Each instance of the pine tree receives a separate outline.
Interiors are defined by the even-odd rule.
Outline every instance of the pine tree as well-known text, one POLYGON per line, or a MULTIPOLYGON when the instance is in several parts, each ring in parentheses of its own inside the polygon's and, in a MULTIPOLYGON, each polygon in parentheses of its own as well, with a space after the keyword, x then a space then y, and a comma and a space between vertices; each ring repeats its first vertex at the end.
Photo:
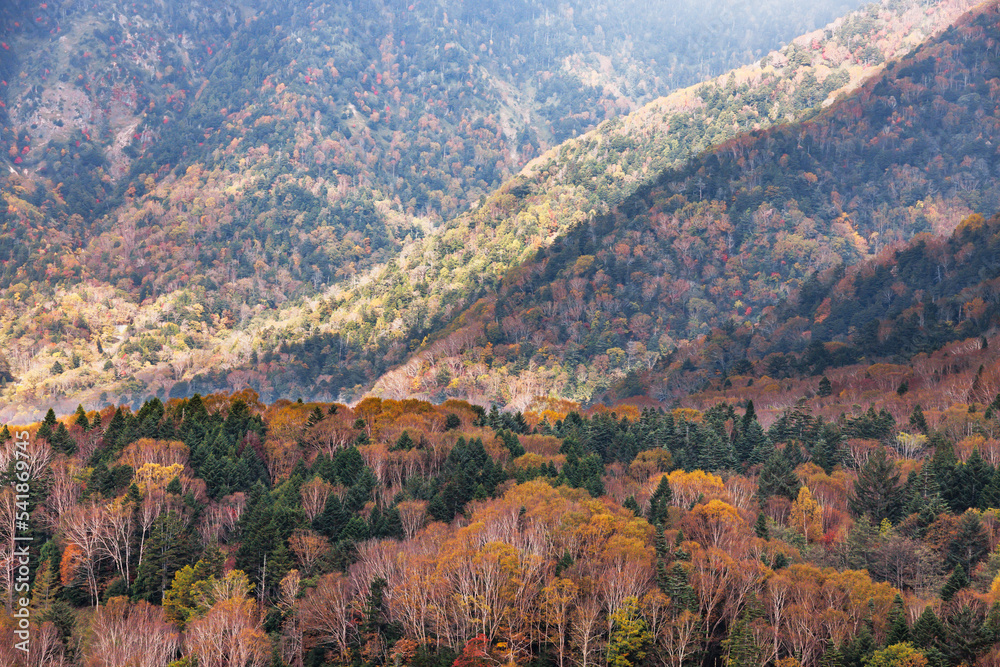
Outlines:
POLYGON ((51 437, 54 428, 57 423, 57 419, 53 409, 49 408, 43 421, 37 432, 37 437, 48 441, 51 437))
POLYGON ((923 649, 927 649, 934 646, 935 642, 941 640, 945 637, 945 628, 931 606, 927 606, 922 613, 914 623, 910 633, 912 643, 917 647, 923 649))
POLYGON ((839 462, 839 447, 837 439, 831 438, 822 435, 813 448, 812 459, 814 463, 822 468, 828 474, 832 473, 834 466, 839 462))
POLYGON ((86 412, 84 410, 82 405, 78 405, 74 415, 75 416, 74 423, 82 428, 86 433, 90 428, 90 424, 86 416, 86 412))
POLYGON ((636 499, 633 495, 630 495, 623 504, 623 507, 629 510, 637 517, 642 517, 642 511, 636 499))
POLYGON ((974 511, 968 511, 960 518, 955 536, 948 546, 946 563, 951 566, 961 566, 965 572, 970 572, 989 552, 989 539, 978 514, 974 511))
POLYGON ((931 469, 930 465, 925 463, 918 473, 911 473, 908 477, 905 489, 906 496, 905 511, 907 515, 917 513, 923 515, 930 512, 931 522, 941 513, 949 510, 940 493, 936 478, 931 469))
POLYGON ((768 540, 769 538, 769 533, 766 516, 763 512, 759 512, 754 525, 754 531, 757 537, 761 539, 768 540))
POLYGON ((774 449, 763 429, 756 419, 752 419, 748 422, 744 422, 735 442, 736 455, 740 462, 750 465, 755 465, 765 462, 774 449))
POLYGON ((668 517, 669 507, 673 497, 671 488, 667 479, 667 475, 663 474, 657 487, 650 499, 647 517, 651 525, 661 525, 665 523, 668 517))
POLYGON ((867 663, 868 659, 875 651, 876 645, 869 622, 865 622, 858 633, 848 641, 845 641, 841 648, 841 652, 843 657, 842 664, 846 667, 861 667, 867 663))
POLYGON ((896 522, 902 510, 904 489, 900 483, 900 475, 894 462, 888 459, 885 449, 880 447, 869 458, 860 470, 851 495, 848 500, 849 508, 857 515, 866 515, 874 522, 881 522, 884 518, 896 522))
POLYGON ((686 610, 694 612, 698 612, 698 600, 696 592, 690 583, 688 573, 680 562, 675 562, 667 573, 665 593, 670 598, 672 606, 676 613, 686 610))
POLYGON ((899 643, 908 642, 910 638, 910 630, 906 620, 903 601, 898 592, 894 598, 888 617, 889 625, 889 630, 886 645, 891 645, 899 643))
POLYGON ((166 488, 166 493, 178 495, 179 497, 183 492, 182 486, 179 477, 175 476, 168 484, 166 488))
POLYGON ((317 405, 311 412, 304 426, 304 431, 308 431, 308 430, 323 420, 324 416, 320 408, 317 405))
POLYGON ((830 645, 820 658, 819 667, 843 667, 844 663, 843 656, 838 647, 830 645))
POLYGON ((990 480, 989 484, 985 487, 980 495, 979 508, 983 510, 994 508, 1000 508, 1000 467, 994 473, 990 480))
POLYGON ((984 460, 976 447, 969 457, 966 463, 956 468, 954 478, 956 483, 952 494, 953 502, 952 508, 957 512, 962 512, 971 507, 978 507, 981 501, 981 497, 984 491, 990 483, 995 472, 994 468, 984 460))
POLYGON ((736 466, 736 454, 732 443, 727 436, 718 434, 714 428, 705 429, 706 441, 703 450, 704 454, 702 464, 703 469, 712 471, 733 470, 736 466))
POLYGON ((820 397, 826 397, 832 395, 832 384, 828 378, 824 375, 821 379, 819 383, 817 392, 820 397))
POLYGON ((728 639, 723 643, 727 654, 726 667, 756 667, 761 664, 763 649, 758 643, 750 626, 755 619, 759 618, 764 614, 755 598, 751 598, 741 611, 730 630, 728 639))
POLYGON ((64 424, 60 422, 56 427, 48 438, 48 440, 53 450, 71 456, 77 452, 77 446, 75 441, 64 424))
POLYGON ((758 495, 762 500, 775 495, 784 497, 794 501, 797 497, 801 483, 794 472, 794 467, 785 452, 791 445, 787 445, 784 451, 776 451, 767 461, 761 471, 758 482, 758 495))
POLYGON ((951 505, 951 495, 948 491, 953 487, 955 470, 958 464, 958 460, 951 442, 941 431, 934 431, 929 435, 927 445, 934 452, 929 466, 945 499, 951 505))
POLYGON ((958 591, 968 586, 970 581, 963 566, 958 565, 955 569, 942 589, 940 595, 942 601, 947 602, 951 600, 958 591))
POLYGON ((190 536, 183 521, 175 511, 170 511, 156 519, 148 539, 142 560, 139 565, 134 587, 136 597, 158 604, 177 571, 192 561, 192 548, 190 542, 190 536))
POLYGON ((909 425, 920 433, 926 434, 929 429, 923 412, 921 406, 917 403, 909 418, 909 425))

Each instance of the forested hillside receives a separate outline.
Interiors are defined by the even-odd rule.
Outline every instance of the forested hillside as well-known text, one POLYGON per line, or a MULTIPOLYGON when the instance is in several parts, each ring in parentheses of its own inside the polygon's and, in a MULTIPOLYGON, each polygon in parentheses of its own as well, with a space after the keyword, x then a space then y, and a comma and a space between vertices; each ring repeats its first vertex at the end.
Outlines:
MULTIPOLYGON (((219 70, 189 99, 141 121, 156 124, 155 137, 129 166, 134 178, 114 214, 89 223, 81 217, 64 219, 57 235, 44 232, 53 214, 70 209, 52 199, 37 179, 11 176, 5 224, 19 237, 5 266, 8 284, 7 365, 20 384, 5 387, 6 402, 16 411, 33 405, 43 396, 100 401, 100 393, 127 397, 137 407, 146 395, 183 396, 193 392, 252 387, 268 399, 294 392, 316 396, 358 396, 389 368, 407 359, 412 342, 441 331, 462 309, 498 287, 503 275, 581 221, 604 217, 662 171, 741 132, 803 117, 879 72, 883 61, 906 53, 956 19, 970 3, 958 0, 928 5, 917 0, 873 6, 800 39, 756 65, 662 99, 533 161, 522 175, 477 201, 472 211, 432 229, 433 210, 382 190, 386 173, 382 139, 411 141, 462 152, 448 181, 464 192, 477 167, 499 164, 483 147, 508 135, 467 119, 458 124, 477 135, 461 141, 445 120, 449 110, 402 119, 363 120, 352 130, 326 108, 312 111, 344 86, 353 107, 386 92, 375 71, 348 76, 297 72, 309 53, 323 54, 337 15, 316 18, 308 33, 290 35, 274 15, 246 19, 245 44, 263 30, 280 53, 302 52, 294 64, 263 81, 238 84, 237 50, 215 52, 205 65, 219 70), (225 123, 217 106, 229 89, 253 91, 243 111, 226 108, 225 123), (404 123, 391 132, 371 129, 383 123, 404 123), (375 171, 345 167, 362 159, 375 171), (347 129, 354 140, 329 139, 347 129)), ((398 43, 387 64, 400 64, 397 86, 413 97, 394 101, 409 113, 421 105, 424 92, 450 96, 446 109, 487 109, 480 93, 453 94, 415 69, 403 84, 406 61, 398 43)), ((423 169, 441 167, 443 153, 409 151, 410 166, 423 165, 416 180, 398 170, 394 177, 400 188, 418 188, 423 169)), ((338 72, 348 64, 326 54, 338 72)), ((516 393, 530 398, 534 385, 516 393)), ((476 177, 484 191, 493 182, 476 177)))
POLYGON ((0 142, 9 161, 0 186, 0 666, 40 667, 990 667, 1000 662, 1000 336, 1000 0, 886 0, 846 15, 766 55, 764 51, 850 3, 608 2, 170 2, 12 2, 0 6, 0 142))
MULTIPOLYGON (((0 613, 4 665, 121 664, 138 655, 151 667, 303 665, 486 665, 490 664, 741 665, 989 665, 1000 641, 999 527, 1000 399, 991 393, 988 410, 941 390, 947 386, 972 391, 1000 368, 999 342, 975 340, 924 360, 953 369, 947 385, 930 378, 918 392, 899 392, 877 369, 820 383, 818 391, 762 385, 755 401, 711 392, 690 397, 702 408, 650 409, 626 405, 582 411, 571 402, 544 401, 525 413, 489 411, 463 402, 385 401, 371 397, 355 405, 280 402, 263 406, 253 392, 144 403, 140 411, 110 407, 2 430, 6 477, 13 479, 18 461, 31 482, 30 525, 37 551, 32 563, 32 654, 28 660, 13 647, 13 620, 0 613), (876 405, 827 416, 844 398, 855 394, 876 405), (31 447, 16 455, 13 434, 28 431, 31 447), (776 408, 776 397, 795 406, 776 408)), ((12 482, 0 489, 0 525, 10 526, 17 511, 12 482)), ((17 545, 5 528, 0 547, 8 555, 17 545)), ((14 579, 4 579, 0 591, 10 597, 14 579)))
MULTIPOLYGON (((1000 34, 995 4, 971 13, 913 55, 887 65, 885 73, 809 120, 742 135, 641 187, 609 213, 582 222, 524 264, 509 271, 498 286, 452 323, 451 329, 378 384, 387 396, 425 392, 417 395, 484 396, 496 401, 527 400, 542 386, 558 395, 585 401, 608 390, 676 399, 716 374, 740 373, 777 348, 771 347, 775 330, 784 326, 791 348, 809 345, 810 324, 772 316, 772 309, 813 274, 851 265, 920 233, 947 234, 964 218, 980 211, 990 216, 1000 201, 995 178, 997 133, 996 62, 989 54, 1000 34), (689 373, 693 355, 703 373, 689 373), (732 343, 757 337, 757 344, 732 343)), ((850 331, 886 311, 896 318, 894 286, 890 280, 877 300, 848 320, 833 317, 813 332, 815 343, 873 334, 850 331)), ((981 281, 991 276, 992 254, 977 265, 967 251, 953 264, 930 269, 938 281, 968 269, 981 281)), ((896 345, 864 344, 854 358, 895 353, 896 345)), ((968 274, 961 281, 941 283, 940 289, 969 287, 968 274)), ((844 296, 844 312, 857 308, 852 296, 844 296)), ((938 295, 915 285, 926 300, 938 295)))

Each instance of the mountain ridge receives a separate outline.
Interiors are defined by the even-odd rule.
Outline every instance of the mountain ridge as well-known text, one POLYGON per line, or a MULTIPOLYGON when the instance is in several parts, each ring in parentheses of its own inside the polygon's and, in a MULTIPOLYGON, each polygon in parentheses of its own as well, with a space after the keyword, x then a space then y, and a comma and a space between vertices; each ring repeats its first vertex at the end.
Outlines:
MULTIPOLYGON (((294 361, 279 350, 288 336, 280 331, 287 326, 261 320, 250 335, 238 334, 223 345, 216 332, 224 333, 237 322, 248 323, 261 308, 258 304, 262 301, 280 304, 294 287, 305 279, 317 280, 317 287, 327 279, 322 275, 303 273, 296 268, 305 255, 295 255, 276 261, 278 243, 302 242, 294 240, 307 238, 310 223, 293 222, 292 226, 278 227, 281 220, 291 220, 295 209, 281 204, 281 198, 308 201, 324 198, 308 180, 304 189, 292 183, 270 195, 271 208, 266 218, 260 218, 267 227, 281 230, 273 247, 262 244, 251 235, 233 245, 233 255, 218 254, 213 262, 205 261, 212 256, 199 249, 206 236, 209 242, 232 233, 232 222, 226 221, 246 214, 245 207, 229 205, 213 208, 205 204, 233 198, 226 190, 233 185, 224 180, 221 174, 207 171, 195 165, 183 173, 174 173, 158 185, 153 182, 151 192, 159 196, 144 195, 142 207, 119 219, 113 231, 68 260, 70 270, 78 272, 95 265, 114 280, 107 281, 129 291, 137 290, 133 283, 138 279, 143 287, 138 296, 173 304, 170 318, 185 328, 186 334, 179 336, 166 330, 178 325, 162 323, 161 308, 157 308, 142 317, 138 308, 116 297, 114 309, 109 304, 97 309, 89 319, 107 321, 113 310, 119 311, 113 318, 114 324, 104 325, 99 345, 115 351, 114 360, 100 353, 96 360, 105 359, 103 372, 87 371, 91 379, 78 377, 70 382, 76 385, 99 382, 113 392, 106 377, 98 382, 97 377, 113 374, 123 380, 137 370, 146 379, 137 383, 132 379, 126 383, 124 393, 132 395, 151 380, 163 391, 171 391, 174 384, 183 382, 206 391, 220 382, 231 382, 225 376, 236 371, 235 381, 239 384, 245 381, 237 378, 249 376, 255 383, 260 371, 246 365, 253 356, 267 355, 271 364, 275 358, 294 361), (171 230, 148 222, 166 214, 185 221, 198 240, 185 250, 174 249, 171 230), (209 269, 200 286, 165 297, 157 292, 171 292, 172 286, 184 284, 194 272, 205 271, 199 265, 209 269), (199 373, 191 371, 212 365, 228 370, 208 385, 192 382, 199 373), (157 256, 185 258, 161 269, 147 263, 148 258, 157 256), (226 291, 217 296, 208 292, 212 284, 226 286, 226 291), (151 336, 141 332, 147 327, 160 330, 151 336), (251 261, 237 263, 232 259, 247 255, 251 261), (148 363, 160 368, 159 373, 150 373, 148 363), (124 261, 106 262, 113 256, 121 257, 124 261), (160 246, 150 245, 147 238, 160 246), (142 251, 133 253, 130 248, 142 251)), ((421 307, 437 324, 420 323, 420 330, 429 333, 437 327, 443 327, 465 297, 460 286, 469 277, 483 289, 482 278, 492 273, 491 284, 495 284, 504 271, 486 270, 490 263, 499 262, 498 266, 514 266, 533 245, 554 237, 567 226, 586 218, 590 213, 606 209, 603 201, 626 197, 629 174, 655 173, 659 142, 653 136, 637 147, 627 136, 635 130, 616 120, 603 130, 614 135, 611 139, 600 138, 597 143, 584 139, 564 146, 565 164, 560 168, 576 182, 565 193, 541 196, 532 192, 532 186, 525 187, 525 177, 516 179, 489 196, 459 223, 451 222, 432 234, 430 244, 425 244, 422 261, 413 254, 419 243, 407 250, 406 282, 420 284, 420 272, 447 270, 446 276, 456 272, 449 289, 444 282, 443 298, 433 293, 429 309, 419 305, 412 309, 411 325, 386 320, 394 332, 378 356, 382 357, 388 352, 396 359, 400 358, 399 333, 419 322, 421 307), (466 246, 473 248, 478 243, 489 250, 472 262, 456 252, 466 246), (526 245, 515 237, 526 233, 536 236, 526 245), (438 264, 438 256, 448 264, 438 264)), ((710 85, 684 94, 694 99, 701 93, 722 106, 727 98, 760 89, 776 95, 774 103, 762 98, 764 114, 785 104, 791 109, 810 109, 812 103, 817 104, 833 91, 799 96, 792 79, 801 80, 814 69, 823 68, 824 56, 820 51, 810 57, 795 44, 776 56, 773 68, 785 61, 784 68, 795 76, 758 81, 758 88, 737 87, 735 74, 731 86, 710 85)), ((906 10, 898 15, 881 8, 860 13, 855 23, 829 30, 832 45, 878 29, 881 21, 896 27, 886 33, 899 36, 886 40, 886 47, 897 48, 907 34, 934 32, 933 27, 949 23, 966 5, 960 1, 934 5, 935 14, 918 2, 900 5, 906 10)), ((394 246, 370 247, 365 243, 366 227, 345 236, 337 248, 327 245, 323 252, 339 257, 345 271, 341 279, 364 273, 364 262, 369 262, 380 253, 391 257, 394 246)), ((327 191, 326 199, 344 212, 344 220, 369 220, 368 225, 384 225, 389 218, 383 217, 384 203, 350 195, 349 188, 341 195, 342 179, 336 192, 327 191)), ((300 306, 295 306, 280 317, 287 322, 313 320, 318 326, 328 308, 333 320, 348 323, 357 317, 348 311, 338 315, 333 302, 352 304, 358 296, 336 296, 336 290, 333 297, 325 299, 326 306, 315 300, 309 310, 321 313, 309 315, 300 306)), ((340 389, 371 381, 370 361, 362 361, 361 365, 351 362, 356 369, 340 375, 340 389)), ((366 340, 379 329, 373 327, 367 335, 366 329, 350 325, 344 333, 356 348, 360 337, 366 340)), ((686 136, 699 136, 705 120, 679 118, 686 136)), ((74 355, 94 358, 92 347, 89 354, 83 350, 74 350, 63 355, 50 356, 43 371, 60 359, 71 361, 74 355)), ((674 140, 666 159, 675 161, 686 154, 680 140, 674 140)), ((410 300, 420 295, 420 289, 439 290, 438 283, 401 292, 398 297, 410 300)), ((402 237, 408 228, 406 219, 395 221, 396 243, 407 243, 402 237)), ((95 282, 86 289, 106 295, 97 302, 104 301, 113 294, 95 282)), ((36 312, 37 320, 46 320, 45 312, 55 307, 57 302, 48 297, 47 306, 36 312)), ((15 205, 36 216, 27 197, 20 197, 15 205)), ((858 65, 850 74, 845 74, 848 83, 865 73, 858 65)), ((745 113, 741 123, 756 123, 757 113, 745 113)), ((25 360, 23 351, 17 351, 19 366, 36 355, 31 351, 25 360)), ((36 372, 33 381, 36 386, 45 387, 44 375, 36 372)), ((23 298, 31 294, 26 284, 13 292, 23 298)), ((343 349, 345 345, 327 336, 321 348, 331 342, 343 349)), ((722 137, 729 136, 724 123, 715 130, 722 137)), ((77 302, 75 297, 64 305, 70 311, 77 302)), ((331 324, 325 323, 318 330, 329 333, 331 324)), ((94 338, 84 329, 77 329, 84 338, 94 338)), ((369 234, 367 238, 388 238, 384 235, 369 234)), ((237 159, 234 153, 223 159, 231 161, 237 159)), ((655 118, 658 112, 650 112, 644 117, 655 118)), ((395 268, 388 276, 397 275, 403 275, 395 268)), ((291 378, 287 371, 279 371, 286 378, 291 378)), ((379 349, 383 344, 372 344, 372 349, 379 349)), ((37 359, 31 366, 40 370, 37 359)), ((64 385, 70 378, 64 378, 58 382, 64 385)), ((274 164, 275 157, 264 157, 274 164)), ((376 337, 387 340, 381 332, 376 337)), ((91 296, 83 301, 95 302, 91 296)), ((60 363, 64 369, 70 364, 60 363)), ((385 302, 378 298, 374 303, 385 302)))

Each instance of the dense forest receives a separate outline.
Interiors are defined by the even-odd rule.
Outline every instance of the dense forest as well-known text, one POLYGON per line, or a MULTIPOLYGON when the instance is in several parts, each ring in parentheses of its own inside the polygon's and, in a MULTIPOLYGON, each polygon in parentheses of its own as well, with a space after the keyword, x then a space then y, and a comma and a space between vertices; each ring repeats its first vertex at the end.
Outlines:
MULTIPOLYGON (((240 49, 205 48, 205 83, 162 83, 148 90, 155 113, 119 118, 129 128, 122 155, 135 148, 116 187, 124 190, 104 217, 76 215, 65 187, 49 190, 45 180, 12 173, 6 191, 5 329, 6 365, 19 382, 3 387, 9 415, 35 413, 40 398, 69 410, 77 402, 124 396, 136 410, 148 396, 170 397, 251 387, 268 401, 295 392, 328 400, 358 398, 384 372, 407 359, 415 341, 439 335, 467 307, 496 289, 506 274, 582 221, 607 218, 613 208, 641 196, 664 169, 677 169, 691 156, 745 132, 807 117, 880 72, 884 61, 904 55, 962 15, 968 0, 933 3, 911 0, 871 6, 801 38, 753 66, 673 94, 532 160, 521 175, 490 192, 501 177, 479 178, 474 170, 500 164, 486 147, 505 140, 480 93, 456 94, 427 79, 427 51, 397 39, 379 42, 384 53, 327 53, 329 34, 363 30, 337 13, 314 16, 292 6, 290 18, 264 14, 245 17, 246 31, 229 37, 240 49), (451 159, 454 206, 474 179, 481 193, 472 210, 441 224, 412 189, 451 159), (402 97, 390 103, 411 114, 427 101, 434 112, 377 121, 343 120, 333 109, 344 96, 372 105, 372 86, 385 97, 387 71, 402 97), (263 43, 262 34, 288 64, 280 73, 249 81, 237 54, 263 43), (411 174, 390 166, 397 194, 389 195, 383 150, 404 139, 410 147, 391 158, 411 174), (242 111, 220 106, 233 91, 250 91, 242 111), (385 72, 363 70, 362 63, 384 60, 385 72), (309 17, 309 31, 291 31, 287 26, 309 17), (434 101, 433 94, 447 96, 449 112, 434 101)), ((41 174, 79 147, 100 156, 90 128, 80 126, 42 152, 32 143, 10 148, 41 174)), ((140 62, 178 71, 163 55, 140 62)), ((237 20, 218 15, 218 30, 237 20)), ((409 17, 428 30, 435 24, 409 17)), ((360 13, 352 21, 376 20, 360 13)))
POLYGON ((1000 170, 1000 2, 887 0, 857 10, 847 1, 744 3, 547 2, 167 2, 13 0, 0 8, 0 197, 0 666, 46 667, 991 667, 1000 661, 1000 170))
MULTIPOLYGON (((28 657, 0 641, 4 665, 126 664, 130 655, 151 666, 379 665, 602 664, 621 665, 951 665, 992 664, 1000 637, 1000 514, 1000 398, 923 408, 891 387, 866 392, 873 404, 909 401, 901 417, 876 406, 826 418, 830 394, 850 392, 852 381, 840 378, 794 399, 794 406, 759 413, 753 400, 694 395, 711 407, 643 408, 626 404, 582 410, 571 402, 542 401, 523 414, 465 404, 366 399, 354 406, 283 401, 263 406, 253 392, 147 402, 137 411, 113 406, 3 429, 5 476, 30 473, 32 654, 28 657), (16 455, 13 434, 28 430, 31 445, 16 455)), ((16 502, 12 483, 0 490, 0 550, 11 555, 16 502)), ((978 344, 951 353, 950 364, 985 363, 992 378, 1000 368, 1000 357, 978 344)), ((0 593, 11 599, 13 578, 0 581, 0 593)), ((16 625, 8 616, 0 626, 11 640, 16 625)), ((963 378, 973 392, 984 373, 963 378)))

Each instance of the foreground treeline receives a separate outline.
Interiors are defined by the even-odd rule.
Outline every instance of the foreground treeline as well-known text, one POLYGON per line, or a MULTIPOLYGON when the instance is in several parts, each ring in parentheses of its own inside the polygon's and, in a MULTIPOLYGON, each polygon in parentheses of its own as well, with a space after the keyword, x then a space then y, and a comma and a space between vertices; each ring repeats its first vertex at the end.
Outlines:
POLYGON ((266 406, 249 392, 147 403, 137 412, 113 407, 33 424, 26 462, 31 478, 31 654, 14 650, 17 502, 12 487, 18 461, 12 427, 2 430, 5 477, 0 494, 0 594, 9 613, 3 616, 0 662, 5 665, 118 665, 211 667, 356 665, 481 666, 492 664, 636 667, 648 665, 927 666, 994 664, 1000 657, 1000 480, 997 406, 956 405, 946 412, 914 410, 905 424, 874 408, 830 422, 812 414, 804 401, 763 425, 751 404, 668 410, 621 406, 580 411, 570 404, 539 404, 537 411, 512 414, 461 403, 365 400, 355 406, 282 402, 266 406))

